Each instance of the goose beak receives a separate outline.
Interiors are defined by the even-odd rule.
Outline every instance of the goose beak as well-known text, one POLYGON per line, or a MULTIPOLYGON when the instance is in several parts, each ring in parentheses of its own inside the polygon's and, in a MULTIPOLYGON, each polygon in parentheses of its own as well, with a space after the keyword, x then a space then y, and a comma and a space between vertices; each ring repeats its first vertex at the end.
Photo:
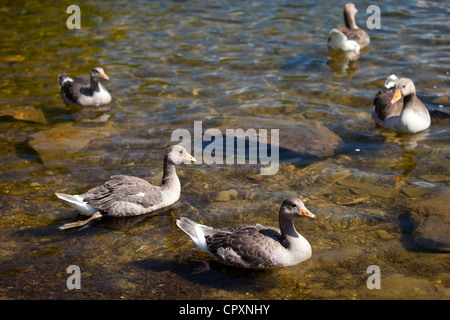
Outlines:
POLYGON ((301 208, 301 215, 309 218, 316 219, 316 216, 306 208, 301 208))
POLYGON ((110 80, 110 78, 106 75, 107 74, 103 72, 103 73, 100 74, 101 78, 106 80, 110 80))
POLYGON ((190 162, 189 163, 198 161, 193 157, 193 156, 188 153, 186 155, 186 161, 190 162))
POLYGON ((395 93, 391 101, 391 104, 393 104, 398 101, 398 100, 402 98, 402 95, 400 90, 398 88, 395 92, 395 93))

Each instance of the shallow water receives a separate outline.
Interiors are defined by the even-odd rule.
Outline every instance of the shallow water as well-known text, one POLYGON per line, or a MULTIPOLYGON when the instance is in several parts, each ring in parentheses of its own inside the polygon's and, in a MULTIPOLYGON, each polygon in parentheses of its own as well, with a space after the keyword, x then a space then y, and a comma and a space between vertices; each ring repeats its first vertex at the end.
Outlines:
MULTIPOLYGON (((449 200, 449 102, 450 42, 449 5, 439 1, 412 1, 381 5, 381 30, 368 30, 373 43, 358 61, 348 62, 330 56, 326 44, 328 30, 342 23, 340 1, 337 9, 326 1, 294 3, 287 1, 191 1, 128 1, 109 3, 81 1, 81 30, 68 30, 66 3, 41 4, 30 1, 3 1, 0 10, 0 243, 0 298, 5 299, 418 299, 449 299, 448 254, 426 250, 411 239, 411 224, 406 217, 411 207, 425 199, 449 200), (226 129, 278 129, 280 133, 280 166, 276 175, 259 175, 263 164, 198 164, 178 166, 183 196, 175 206, 158 214, 130 219, 104 219, 81 229, 62 232, 57 227, 74 219, 77 213, 54 197, 54 192, 81 193, 115 174, 137 175, 158 185, 162 175, 163 154, 175 129, 188 129, 194 140, 194 121, 202 121, 202 132, 215 127, 225 135, 226 129), (280 203, 288 196, 300 196, 318 219, 296 221, 297 229, 311 242, 314 258, 296 267, 263 271, 235 269, 208 261, 210 257, 198 251, 186 235, 178 229, 174 221, 182 215, 215 227, 256 223, 276 225, 280 203), (372 98, 390 73, 413 79, 419 97, 430 108, 432 127, 421 135, 400 135, 376 127, 370 117, 372 98), (102 66, 111 79, 105 85, 114 97, 111 105, 100 110, 63 105, 57 85, 58 73, 86 77, 93 66, 102 66), (81 270, 81 290, 69 290, 66 285, 68 265, 78 265, 81 270), (381 267, 381 290, 369 290, 366 285, 369 265, 381 267)), ((357 24, 365 28, 367 2, 358 3, 357 24)))

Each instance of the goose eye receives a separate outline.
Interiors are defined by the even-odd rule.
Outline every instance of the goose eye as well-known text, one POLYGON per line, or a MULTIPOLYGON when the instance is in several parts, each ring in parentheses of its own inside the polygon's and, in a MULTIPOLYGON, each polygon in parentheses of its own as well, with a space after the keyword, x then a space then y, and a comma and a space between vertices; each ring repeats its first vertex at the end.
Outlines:
POLYGON ((181 151, 178 153, 183 154, 183 150, 179 150, 181 151))
POLYGON ((298 206, 295 204, 293 204, 292 207, 295 208, 298 206))

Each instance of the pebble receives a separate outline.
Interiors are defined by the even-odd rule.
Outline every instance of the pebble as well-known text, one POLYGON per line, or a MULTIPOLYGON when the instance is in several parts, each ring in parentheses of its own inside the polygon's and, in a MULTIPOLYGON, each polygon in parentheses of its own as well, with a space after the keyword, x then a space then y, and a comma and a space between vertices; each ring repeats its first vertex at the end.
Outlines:
POLYGON ((231 190, 226 190, 217 192, 214 198, 215 201, 225 202, 237 199, 238 195, 238 191, 234 189, 229 189, 231 190))
POLYGON ((379 238, 383 240, 386 240, 390 238, 390 237, 387 231, 383 230, 376 230, 375 232, 378 237, 379 238))

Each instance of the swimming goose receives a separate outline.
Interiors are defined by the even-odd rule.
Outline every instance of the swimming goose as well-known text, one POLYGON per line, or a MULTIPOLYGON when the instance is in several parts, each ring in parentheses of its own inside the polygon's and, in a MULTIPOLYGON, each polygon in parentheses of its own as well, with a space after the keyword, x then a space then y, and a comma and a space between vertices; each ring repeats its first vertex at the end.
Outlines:
POLYGON ((375 96, 373 105, 372 118, 379 124, 384 127, 397 132, 410 133, 416 133, 429 128, 431 121, 429 113, 426 107, 416 95, 416 90, 412 80, 405 78, 398 79, 395 75, 390 75, 387 80, 384 87, 375 96))
MULTIPOLYGON (((346 3, 344 7, 344 15, 345 27, 341 27, 336 30, 340 32, 347 38, 347 41, 354 41, 358 43, 361 49, 369 45, 370 41, 370 38, 366 32, 358 27, 356 23, 355 16, 358 11, 353 3, 346 3)), ((336 33, 331 33, 330 41, 332 42, 333 37, 337 37, 338 33, 334 32, 336 33)), ((336 45, 340 43, 343 45, 347 42, 343 41, 334 40, 336 45)), ((347 52, 344 47, 338 48, 347 52)))
POLYGON ((315 215, 308 210, 300 199, 291 197, 284 201, 279 212, 279 223, 281 231, 275 227, 258 225, 254 226, 246 225, 219 229, 215 229, 198 223, 184 217, 176 221, 179 228, 185 232, 202 251, 215 255, 221 263, 242 267, 265 268, 294 266, 311 258, 312 250, 308 241, 295 230, 293 218, 303 216, 315 219, 315 215))
POLYGON ((197 161, 181 145, 174 145, 167 149, 164 160, 164 172, 161 185, 155 186, 144 180, 133 176, 119 175, 115 175, 102 185, 93 188, 81 195, 71 195, 59 193, 55 193, 57 197, 67 202, 73 207, 83 214, 92 216, 89 219, 64 225, 59 229, 66 229, 83 225, 92 220, 100 217, 104 214, 115 217, 122 216, 134 216, 149 213, 171 205, 180 199, 181 187, 180 182, 176 172, 175 166, 184 162, 188 163, 197 161))
POLYGON ((109 78, 101 67, 97 67, 92 69, 89 80, 78 79, 74 80, 65 73, 60 74, 58 77, 58 82, 61 89, 61 95, 64 102, 71 104, 85 106, 99 106, 107 104, 111 102, 111 95, 102 85, 99 81, 101 79, 109 80, 109 78))

